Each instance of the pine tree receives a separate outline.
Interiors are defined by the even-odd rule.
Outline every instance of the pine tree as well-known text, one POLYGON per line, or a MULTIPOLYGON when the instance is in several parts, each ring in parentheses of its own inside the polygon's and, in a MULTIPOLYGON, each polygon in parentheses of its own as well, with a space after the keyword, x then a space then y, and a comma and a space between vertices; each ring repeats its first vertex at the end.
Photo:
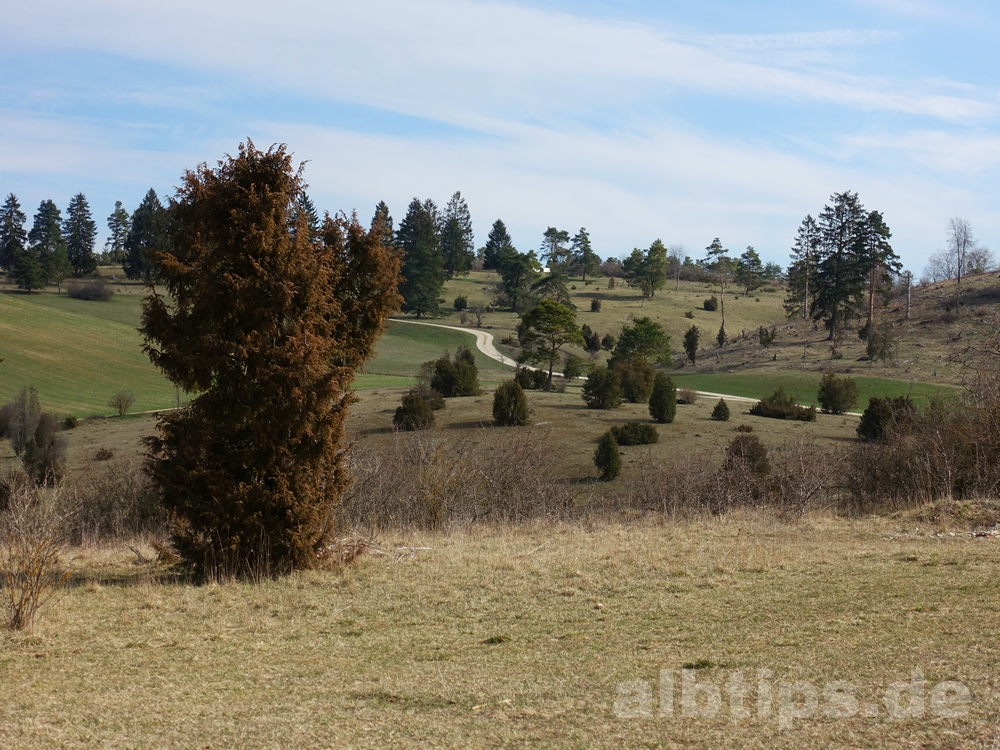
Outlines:
POLYGON ((868 217, 857 195, 849 191, 831 196, 832 205, 825 206, 818 223, 821 238, 820 251, 817 260, 816 285, 817 291, 812 315, 814 319, 822 319, 830 330, 829 339, 833 341, 838 333, 856 312, 863 294, 867 269, 861 261, 865 236, 864 227, 868 217))
POLYGON ((104 251, 108 260, 116 264, 123 263, 125 258, 125 244, 128 236, 130 224, 130 216, 121 201, 116 201, 114 210, 108 218, 107 223, 109 234, 104 251))
POLYGON ((540 249, 541 258, 545 260, 550 269, 562 266, 571 259, 571 251, 567 244, 570 240, 568 232, 554 227, 548 227, 544 233, 540 249))
POLYGON ((27 238, 25 227, 26 218, 15 195, 10 192, 0 210, 0 267, 10 272, 14 264, 15 255, 25 250, 27 238))
POLYGON ((523 316, 518 329, 518 336, 521 346, 521 353, 518 358, 519 363, 542 363, 548 365, 548 377, 545 389, 548 392, 551 388, 554 367, 560 356, 559 351, 566 345, 584 346, 585 342, 576 321, 574 312, 565 306, 551 300, 544 300, 523 316))
POLYGON ((752 246, 748 246, 746 251, 738 258, 734 280, 744 287, 744 297, 763 284, 763 273, 764 267, 758 254, 752 246))
POLYGON ((129 279, 143 279, 149 281, 153 275, 155 254, 168 250, 167 227, 167 211, 161 203, 154 189, 150 188, 132 216, 131 225, 125 244, 125 259, 122 268, 129 279))
POLYGON ((589 234, 582 226, 579 231, 572 239, 573 266, 575 271, 581 273, 583 280, 586 284, 588 273, 592 278, 600 273, 600 259, 593 250, 589 234))
POLYGON ((181 389, 199 394, 188 407, 161 417, 158 435, 149 439, 149 470, 174 518, 174 547, 197 572, 252 576, 317 566, 327 554, 330 537, 336 530, 338 501, 346 482, 344 418, 352 399, 348 386, 399 299, 396 293, 398 261, 382 247, 380 236, 365 231, 354 217, 329 220, 323 233, 332 241, 309 242, 306 217, 293 218, 302 183, 283 145, 262 153, 249 142, 213 169, 204 164, 186 173, 171 209, 171 250, 152 257, 152 273, 161 283, 144 301, 142 329, 150 359, 181 389), (373 298, 358 294, 363 289, 383 290, 373 298))
POLYGON ((627 284, 631 287, 641 289, 643 300, 653 298, 656 291, 660 289, 666 284, 667 276, 667 250, 662 241, 657 238, 646 251, 637 248, 623 261, 622 266, 627 284))
POLYGON ((429 200, 422 202, 415 197, 411 202, 397 232, 397 245, 403 252, 402 281, 399 291, 403 298, 403 311, 416 313, 417 317, 437 311, 443 285, 446 279, 444 259, 441 249, 438 218, 435 204, 429 200))
POLYGON ((460 192, 455 191, 445 208, 441 232, 441 245, 446 271, 449 277, 456 275, 467 275, 471 269, 475 254, 474 237, 469 209, 460 192))
POLYGON ((725 294, 728 284, 736 269, 736 263, 728 254, 728 249, 722 247, 719 238, 715 238, 711 244, 706 249, 706 258, 704 262, 705 268, 714 273, 719 281, 721 290, 720 298, 721 316, 721 323, 720 332, 724 331, 725 323, 725 294))
POLYGON ((811 306, 816 294, 816 266, 822 240, 819 228, 815 220, 811 215, 807 215, 799 227, 791 254, 792 262, 789 266, 787 275, 788 285, 788 295, 784 304, 786 312, 790 318, 801 312, 803 319, 809 319, 811 306))
POLYGON ((80 276, 95 272, 97 265, 97 259, 94 252, 97 234, 97 227, 91 213, 89 205, 84 194, 78 193, 71 200, 67 210, 67 216, 63 228, 68 258, 73 270, 73 276, 80 276))
POLYGON ((500 270, 501 255, 515 249, 510 236, 502 220, 497 219, 492 226, 486 243, 482 250, 484 270, 500 270))

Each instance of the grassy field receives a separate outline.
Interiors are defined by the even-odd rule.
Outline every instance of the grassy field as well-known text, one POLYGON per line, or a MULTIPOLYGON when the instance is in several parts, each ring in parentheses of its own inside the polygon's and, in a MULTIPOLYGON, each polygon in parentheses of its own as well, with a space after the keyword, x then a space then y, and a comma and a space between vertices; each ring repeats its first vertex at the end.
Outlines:
MULTIPOLYGON (((817 405, 816 398, 821 377, 820 373, 786 372, 765 373, 745 372, 732 374, 726 373, 679 373, 671 375, 677 387, 758 399, 773 393, 778 387, 782 387, 800 403, 817 405)), ((885 397, 910 396, 917 404, 925 404, 929 398, 954 396, 956 392, 954 388, 944 385, 938 386, 922 383, 908 383, 898 380, 852 374, 848 376, 854 380, 859 391, 858 410, 865 409, 870 397, 885 397)))
POLYGON ((155 369, 141 350, 141 338, 136 328, 139 318, 139 295, 117 295, 109 302, 91 302, 58 297, 54 294, 24 294, 0 293, 0 374, 0 402, 8 402, 24 385, 33 385, 37 390, 44 409, 81 416, 112 413, 107 400, 120 389, 137 394, 134 411, 168 408, 177 405, 178 397, 173 385, 155 369))
POLYGON ((993 748, 999 740, 996 639, 1000 636, 1000 573, 995 540, 921 526, 908 519, 847 522, 818 515, 789 524, 757 513, 679 523, 550 525, 419 534, 377 540, 387 555, 369 554, 347 571, 305 573, 275 582, 199 586, 157 582, 156 564, 140 563, 130 550, 74 549, 64 557, 76 584, 44 614, 35 635, 0 635, 0 681, 6 693, 0 713, 0 739, 6 747, 490 747, 993 748), (915 669, 924 677, 911 718, 889 717, 886 693, 909 681, 915 669), (744 719, 726 686, 739 673, 747 684, 744 719), (702 685, 693 716, 683 710, 684 679, 702 685), (672 714, 663 715, 662 676, 673 677, 672 714), (837 681, 847 714, 836 718, 829 686, 837 681), (773 697, 758 708, 758 671, 773 697), (719 710, 712 715, 708 684, 722 690, 719 710), (969 696, 941 691, 944 680, 959 684, 969 696))

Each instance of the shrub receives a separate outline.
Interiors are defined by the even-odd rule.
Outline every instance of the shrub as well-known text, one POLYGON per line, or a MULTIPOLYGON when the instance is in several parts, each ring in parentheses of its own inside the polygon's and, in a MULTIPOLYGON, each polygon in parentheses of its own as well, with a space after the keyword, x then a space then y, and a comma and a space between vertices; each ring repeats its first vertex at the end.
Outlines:
POLYGON ((585 360, 575 355, 569 355, 566 359, 564 365, 563 374, 565 381, 571 381, 583 375, 585 368, 585 360))
POLYGON ((696 390, 686 388, 678 390, 677 401, 678 403, 682 403, 688 405, 694 405, 698 399, 698 394, 696 390))
POLYGON ((728 406, 723 397, 720 399, 714 408, 710 418, 716 421, 729 421, 730 417, 730 411, 728 406))
POLYGON ((780 419, 790 419, 809 422, 816 420, 816 409, 812 407, 802 407, 796 404, 794 397, 785 394, 784 389, 779 387, 772 395, 759 401, 750 411, 751 415, 780 419))
POLYGON ((61 480, 65 472, 67 445, 65 438, 59 434, 62 428, 61 420, 53 413, 41 413, 32 440, 26 444, 22 458, 28 472, 39 485, 55 485, 61 480))
POLYGON ((695 363, 699 344, 700 334, 700 329, 693 324, 685 333, 683 342, 685 353, 692 364, 695 363))
POLYGON ((71 414, 67 414, 63 420, 63 424, 64 428, 69 429, 75 429, 78 425, 78 418, 71 414))
POLYGON ((604 481, 609 481, 619 476, 621 469, 621 456, 619 447, 612 433, 608 431, 601 437, 594 455, 594 462, 600 473, 599 478, 604 481))
POLYGON ((610 334, 606 334, 601 341, 601 345, 602 349, 609 351, 613 350, 616 343, 616 339, 614 335, 610 334))
POLYGON ((751 433, 754 431, 752 426, 744 423, 739 425, 735 428, 737 432, 746 433, 751 433))
POLYGON ((4 407, 6 424, 5 432, 11 443, 15 456, 21 457, 27 446, 34 440, 35 432, 41 417, 41 407, 37 392, 34 387, 28 386, 21 389, 16 399, 4 407))
POLYGON ((885 440, 891 430, 906 423, 916 415, 916 407, 907 395, 893 398, 887 397, 880 398, 874 397, 870 398, 868 407, 864 411, 857 429, 858 438, 865 442, 873 442, 885 440))
POLYGON ((68 578, 68 573, 58 574, 57 567, 65 533, 65 516, 60 512, 56 497, 48 496, 26 481, 12 482, 4 509, 0 516, 0 614, 7 628, 14 630, 31 630, 39 611, 56 597, 68 578))
POLYGON ((95 453, 95 460, 100 461, 106 461, 111 460, 114 456, 114 451, 110 449, 105 446, 101 446, 95 453))
POLYGON ((593 367, 590 372, 584 384, 582 397, 589 408, 607 409, 616 408, 622 404, 622 391, 620 377, 617 370, 604 367, 593 367))
POLYGON ((601 337, 586 324, 581 327, 581 332, 584 338, 586 351, 591 354, 594 355, 600 351, 602 346, 601 341, 601 337))
POLYGON ((133 406, 136 400, 136 395, 132 393, 121 391, 114 393, 107 404, 112 408, 116 410, 119 416, 125 416, 130 408, 133 406))
POLYGON ((612 427, 610 431, 616 442, 619 446, 628 446, 654 444, 658 442, 658 433, 655 427, 649 423, 633 422, 629 422, 625 424, 612 427))
POLYGON ((434 410, 426 400, 417 394, 408 394, 403 396, 401 405, 397 409, 393 418, 393 424, 398 430, 410 431, 426 429, 432 426, 435 420, 434 410))
POLYGON ((517 380, 511 380, 500 384, 495 392, 492 411, 494 420, 499 426, 522 426, 528 423, 530 412, 525 394, 523 389, 517 380))
POLYGON ((453 305, 455 310, 460 312, 466 310, 468 306, 468 298, 464 295, 458 295, 454 300, 453 305))
MULTIPOLYGON (((761 325, 758 332, 759 338, 760 346, 766 348, 774 344, 777 336, 777 329, 769 329, 761 325)), ((756 301, 760 301, 758 297, 756 301)))
POLYGON ((726 456, 724 467, 729 470, 742 468, 760 476, 767 476, 771 470, 767 449, 759 438, 753 434, 740 434, 733 439, 727 447, 726 456))
POLYGON ((684 313, 684 317, 688 319, 694 319, 694 315, 693 311, 690 310, 684 313))
POLYGON ((426 365, 430 372, 430 387, 446 398, 478 395, 482 393, 478 380, 478 373, 474 355, 468 346, 460 346, 453 362, 449 354, 444 356, 426 365))
POLYGON ((851 378, 839 378, 832 372, 827 372, 821 380, 817 397, 818 402, 824 413, 843 414, 857 405, 858 391, 855 381, 851 378))
POLYGON ((534 389, 534 372, 535 371, 519 365, 514 372, 514 379, 524 390, 534 389))
POLYGON ((711 298, 704 300, 703 304, 703 308, 707 311, 713 312, 718 310, 719 306, 719 302, 716 296, 714 294, 711 298))
POLYGON ((536 390, 544 390, 548 384, 548 375, 546 371, 541 369, 530 370, 532 378, 532 388, 536 390))
POLYGON ((672 423, 676 414, 677 392, 672 380, 665 372, 658 372, 655 379, 653 389, 649 399, 649 414, 657 423, 672 423))
POLYGON ((631 403, 648 403, 654 386, 656 375, 655 369, 645 361, 636 359, 616 364, 613 369, 618 373, 623 397, 631 403))
POLYGON ((602 302, 599 298, 595 298, 591 300, 590 308, 591 312, 600 312, 602 307, 602 302))
POLYGON ((69 523, 69 539, 74 544, 87 544, 126 539, 144 536, 163 537, 169 533, 169 518, 160 496, 142 467, 140 459, 132 457, 111 461, 113 454, 106 448, 100 448, 96 458, 108 462, 88 468, 76 484, 74 511, 69 523), (102 450, 106 455, 102 459, 102 450))
POLYGON ((411 388, 407 393, 411 395, 416 395, 423 399, 434 411, 440 410, 445 408, 446 402, 443 396, 438 392, 427 385, 419 384, 411 388))
POLYGON ((719 348, 723 348, 727 342, 727 336, 725 330, 724 325, 720 325, 716 340, 719 348))
POLYGON ((71 280, 67 286, 67 292, 70 297, 77 299, 93 301, 108 301, 113 297, 114 292, 111 286, 102 278, 71 280))

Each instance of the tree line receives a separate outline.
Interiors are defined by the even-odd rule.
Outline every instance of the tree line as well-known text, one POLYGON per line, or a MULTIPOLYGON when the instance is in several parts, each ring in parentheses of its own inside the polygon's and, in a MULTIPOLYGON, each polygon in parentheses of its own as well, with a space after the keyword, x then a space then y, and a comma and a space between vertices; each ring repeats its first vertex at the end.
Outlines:
POLYGON ((54 201, 47 199, 41 202, 34 216, 30 230, 26 229, 27 217, 14 193, 9 193, 0 209, 0 267, 8 273, 19 288, 29 291, 55 283, 61 292, 61 283, 70 277, 81 277, 95 272, 99 262, 121 264, 127 278, 149 280, 153 272, 153 255, 168 248, 168 209, 161 202, 154 189, 150 189, 136 210, 131 215, 118 200, 107 220, 109 235, 102 253, 96 253, 97 226, 84 193, 75 194, 68 205, 65 218, 54 201))

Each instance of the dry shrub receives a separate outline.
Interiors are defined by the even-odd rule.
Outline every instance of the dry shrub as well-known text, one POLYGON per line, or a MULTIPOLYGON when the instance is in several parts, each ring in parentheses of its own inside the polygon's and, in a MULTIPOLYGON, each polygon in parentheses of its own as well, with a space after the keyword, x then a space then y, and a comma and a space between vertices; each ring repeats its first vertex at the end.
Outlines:
POLYGON ((573 493, 567 485, 550 479, 558 474, 557 458, 543 436, 517 431, 483 428, 469 438, 457 439, 431 435, 397 433, 390 444, 356 446, 348 461, 355 481, 345 495, 338 523, 340 527, 377 530, 415 528, 443 528, 480 522, 505 523, 538 518, 565 518, 573 512, 573 493))
POLYGON ((77 483, 73 499, 75 510, 70 531, 70 540, 75 544, 85 544, 147 536, 164 537, 168 532, 168 515, 149 477, 143 470, 141 461, 138 456, 104 461, 99 465, 91 465, 77 483))
POLYGON ((10 485, 10 492, 6 506, 0 516, 0 614, 7 628, 14 630, 32 630, 39 611, 56 597, 67 580, 68 574, 58 572, 59 553, 63 545, 67 514, 59 509, 58 492, 44 492, 29 482, 15 482, 10 485))

